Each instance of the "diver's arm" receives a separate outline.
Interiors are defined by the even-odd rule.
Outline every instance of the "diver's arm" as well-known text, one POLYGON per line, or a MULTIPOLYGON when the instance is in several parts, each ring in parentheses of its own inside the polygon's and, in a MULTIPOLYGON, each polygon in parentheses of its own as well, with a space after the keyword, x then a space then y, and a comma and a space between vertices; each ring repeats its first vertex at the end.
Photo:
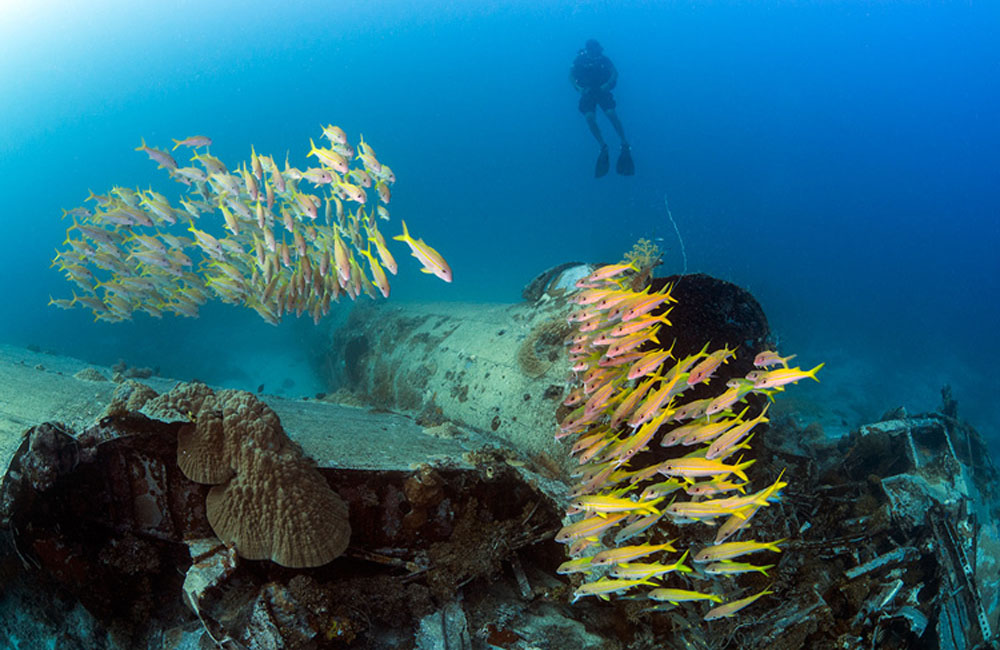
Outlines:
POLYGON ((618 75, 617 70, 613 63, 609 62, 611 69, 611 75, 605 83, 601 85, 601 89, 606 91, 611 89, 615 87, 618 75))
POLYGON ((571 66, 569 72, 569 81, 576 91, 581 91, 581 87, 578 82, 573 72, 573 66, 571 66))

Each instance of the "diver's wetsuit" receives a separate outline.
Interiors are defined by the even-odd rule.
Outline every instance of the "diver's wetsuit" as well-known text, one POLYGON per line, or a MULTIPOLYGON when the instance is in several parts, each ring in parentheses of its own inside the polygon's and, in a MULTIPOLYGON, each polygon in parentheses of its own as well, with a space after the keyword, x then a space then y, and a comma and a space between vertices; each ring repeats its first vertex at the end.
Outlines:
POLYGON ((611 83, 608 89, 601 88, 614 75, 615 69, 609 58, 602 54, 591 54, 584 48, 578 54, 572 65, 571 73, 580 89, 581 95, 578 106, 580 113, 593 112, 599 104, 605 111, 616 108, 616 103, 610 89, 614 87, 615 83, 611 83))

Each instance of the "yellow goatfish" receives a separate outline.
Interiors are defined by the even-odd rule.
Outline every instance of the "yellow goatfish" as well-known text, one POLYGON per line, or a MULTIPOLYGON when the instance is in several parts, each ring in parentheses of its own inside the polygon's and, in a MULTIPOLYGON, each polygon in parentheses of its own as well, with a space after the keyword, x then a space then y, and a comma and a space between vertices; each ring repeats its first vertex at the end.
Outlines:
POLYGON ((369 242, 369 248, 360 252, 368 259, 372 275, 373 282, 376 287, 384 298, 388 298, 390 294, 390 286, 384 271, 381 266, 370 251, 370 239, 369 242))
POLYGON ((579 288, 584 288, 589 284, 609 279, 623 273, 628 270, 637 271, 638 269, 634 261, 626 264, 620 264, 608 265, 601 267, 582 279, 577 281, 576 286, 579 288))
POLYGON ((734 515, 742 518, 747 507, 739 508, 718 505, 711 500, 704 501, 680 502, 673 503, 664 509, 664 513, 674 518, 709 523, 708 520, 729 515, 734 515))
POLYGON ((602 551, 593 556, 591 564, 594 566, 599 566, 624 563, 637 559, 656 552, 676 552, 676 548, 672 545, 672 541, 656 545, 645 544, 628 546, 602 551))
POLYGON ((565 526, 557 534, 554 540, 560 543, 564 543, 582 538, 589 539, 595 539, 606 530, 614 526, 629 515, 629 512, 611 514, 611 516, 593 516, 565 526))
POLYGON ((767 570, 773 568, 775 564, 763 565, 755 565, 747 563, 734 562, 730 561, 724 561, 711 564, 704 568, 704 572, 709 575, 732 575, 756 571, 761 573, 767 577, 767 570))
POLYGON ((628 498, 622 497, 599 495, 582 496, 574 500, 571 506, 585 512, 592 512, 602 517, 607 513, 630 512, 640 512, 648 514, 660 514, 654 506, 665 498, 661 497, 650 501, 634 501, 628 498))
POLYGON ((623 398, 614 411, 611 417, 611 427, 617 427, 624 420, 632 414, 653 383, 659 379, 659 374, 654 375, 642 381, 627 395, 623 398))
POLYGON ((736 490, 743 494, 745 491, 744 487, 746 483, 739 483, 723 480, 716 480, 714 479, 710 481, 695 483, 686 488, 686 493, 691 496, 709 496, 736 490))
POLYGON ((708 405, 705 412, 706 416, 711 416, 721 412, 727 409, 743 399, 753 388, 752 383, 746 382, 745 383, 728 386, 727 390, 717 397, 712 400, 708 405))
POLYGON ((757 377, 754 383, 754 389, 766 389, 778 387, 791 383, 794 383, 804 378, 811 378, 818 382, 816 374, 826 363, 821 363, 808 371, 804 371, 800 368, 781 368, 767 372, 757 377))
POLYGON ((708 621, 731 616, 735 614, 742 609, 751 604, 759 598, 765 595, 775 593, 766 587, 763 591, 749 597, 728 603, 712 609, 704 616, 704 620, 708 621))
POLYGON ((761 506, 755 505, 742 512, 742 517, 735 515, 731 516, 720 527, 714 540, 716 544, 721 543, 746 526, 757 511, 761 506))
POLYGON ((367 200, 367 196, 362 188, 346 181, 338 181, 334 183, 334 187, 341 198, 349 200, 364 205, 367 200))
POLYGON ((573 573, 591 573, 592 571, 591 563, 593 558, 592 556, 583 557, 574 559, 564 562, 557 568, 556 573, 563 575, 573 573))
POLYGON ((641 584, 650 585, 656 585, 651 580, 645 579, 624 580, 620 579, 611 579, 603 578, 596 581, 581 585, 574 593, 574 597, 571 604, 583 597, 590 595, 594 595, 604 600, 609 600, 609 594, 619 593, 641 584))
POLYGON ((757 425, 769 421, 765 416, 770 405, 768 404, 758 416, 751 420, 743 422, 727 430, 713 441, 706 452, 705 458, 709 460, 713 460, 726 455, 757 425))
POLYGON ((689 478, 735 474, 744 481, 748 480, 744 470, 755 462, 755 459, 733 465, 727 465, 720 461, 708 460, 704 458, 693 457, 673 459, 660 464, 658 471, 667 476, 681 476, 689 478))
POLYGON ((791 355, 784 357, 780 357, 776 351, 769 350, 765 350, 756 355, 753 364, 756 367, 761 368, 780 364, 787 368, 788 366, 788 362, 797 355, 791 355))
POLYGON ((718 505, 729 507, 736 509, 746 507, 751 505, 762 506, 769 506, 768 501, 775 497, 776 493, 788 484, 781 479, 785 470, 782 470, 775 482, 771 485, 755 493, 740 497, 731 497, 724 499, 717 499, 713 501, 718 505))
POLYGON ((325 166, 333 169, 341 174, 346 174, 349 170, 348 162, 342 156, 332 149, 326 149, 318 148, 312 139, 310 139, 311 149, 306 156, 316 156, 321 162, 325 166))
POLYGON ((741 542, 734 542, 718 544, 704 548, 693 557, 693 561, 697 563, 717 562, 726 560, 762 550, 770 550, 776 552, 783 551, 777 545, 786 540, 782 539, 772 542, 758 542, 753 540, 741 542))
POLYGON ((329 125, 322 128, 323 135, 328 138, 331 143, 336 144, 343 145, 347 144, 347 135, 339 126, 329 125))
POLYGON ((708 383, 710 378, 721 364, 728 363, 729 358, 734 355, 736 349, 730 350, 726 345, 722 350, 717 350, 709 355, 690 371, 688 379, 688 384, 692 386, 702 382, 708 383))
POLYGON ((150 159, 157 163, 160 168, 164 168, 172 171, 177 168, 177 163, 169 153, 155 148, 148 147, 142 137, 141 145, 135 148, 136 151, 142 151, 148 155, 150 159))
POLYGON ((686 550, 680 559, 673 563, 668 565, 657 563, 626 563, 616 566, 611 572, 611 577, 626 579, 647 579, 677 571, 683 573, 691 573, 692 569, 683 564, 689 552, 686 550))
POLYGON ((709 600, 713 602, 722 602, 722 598, 717 595, 688 590, 667 588, 659 588, 651 591, 646 595, 651 599, 676 604, 683 602, 702 600, 709 600))
POLYGON ((209 146, 213 143, 210 137, 197 135, 195 136, 191 136, 181 140, 174 139, 173 141, 175 144, 172 150, 176 150, 179 146, 185 146, 190 148, 205 147, 209 146))
POLYGON ((420 261, 423 266, 422 271, 434 275, 447 282, 452 282, 452 272, 448 264, 440 254, 421 239, 415 241, 409 234, 405 221, 402 221, 403 233, 392 238, 404 242, 411 248, 411 254, 420 261))
POLYGON ((398 267, 396 261, 388 250, 382 235, 374 224, 369 224, 367 220, 362 224, 367 234, 369 241, 374 243, 379 257, 383 265, 391 274, 396 275, 398 267))
POLYGON ((640 534, 658 522, 663 515, 662 511, 661 513, 640 518, 627 525, 618 532, 615 537, 614 542, 617 545, 640 534))

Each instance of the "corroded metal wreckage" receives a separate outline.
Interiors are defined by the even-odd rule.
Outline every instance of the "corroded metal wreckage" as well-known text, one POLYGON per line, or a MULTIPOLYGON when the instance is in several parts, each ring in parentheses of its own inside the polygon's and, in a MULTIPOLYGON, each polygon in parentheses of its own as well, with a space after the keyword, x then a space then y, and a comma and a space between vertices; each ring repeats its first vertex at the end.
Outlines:
MULTIPOLYGON (((729 577, 741 596, 768 590, 745 614, 706 622, 703 608, 619 597, 570 603, 582 577, 556 573, 568 556, 554 538, 563 521, 574 460, 552 434, 567 411, 564 346, 553 332, 571 308, 560 275, 582 277, 571 267, 551 274, 527 303, 494 306, 388 305, 334 333, 333 341, 346 363, 330 367, 344 388, 328 402, 273 400, 191 384, 169 391, 162 380, 92 383, 68 397, 82 379, 43 370, 33 361, 18 366, 18 385, 42 389, 32 378, 45 373, 68 404, 99 393, 103 413, 67 424, 43 421, 34 413, 0 413, 6 431, 16 422, 25 433, 9 456, 0 494, 3 528, 0 644, 35 647, 59 637, 62 648, 224 648, 615 649, 984 648, 995 647, 1000 611, 999 476, 979 435, 960 420, 950 395, 939 412, 912 416, 897 410, 837 441, 774 404, 748 451, 760 473, 790 477, 781 498, 754 516, 758 539, 787 538, 766 577, 756 572, 729 577), (298 516, 319 502, 319 513, 298 516)), ((744 346, 724 370, 740 374, 769 337, 763 313, 747 292, 705 276, 686 276, 673 290, 679 302, 670 315, 677 356, 695 353, 703 344, 744 346)))
POLYGON ((211 390, 200 384, 181 385, 163 396, 134 383, 120 386, 118 397, 98 423, 77 434, 54 422, 31 427, 11 463, 3 485, 3 513, 13 552, 29 568, 80 601, 99 629, 113 630, 117 647, 144 647, 160 638, 165 647, 181 647, 181 640, 204 637, 224 647, 332 647, 365 636, 358 646, 402 647, 438 603, 450 603, 469 582, 499 573, 504 565, 518 562, 517 553, 550 537, 559 519, 550 502, 518 474, 499 452, 471 454, 462 462, 402 470, 321 469, 305 463, 297 446, 285 437, 273 411, 247 392, 211 390), (244 458, 231 465, 225 447, 244 455, 270 448, 290 457, 280 462, 269 459, 264 476, 252 476, 244 458), (196 427, 217 430, 218 445, 192 444, 196 427), (216 499, 233 499, 238 502, 222 523, 212 512, 216 499), (141 410, 124 407, 139 392, 143 393, 141 410), (273 540, 286 546, 261 550, 262 540, 273 540))

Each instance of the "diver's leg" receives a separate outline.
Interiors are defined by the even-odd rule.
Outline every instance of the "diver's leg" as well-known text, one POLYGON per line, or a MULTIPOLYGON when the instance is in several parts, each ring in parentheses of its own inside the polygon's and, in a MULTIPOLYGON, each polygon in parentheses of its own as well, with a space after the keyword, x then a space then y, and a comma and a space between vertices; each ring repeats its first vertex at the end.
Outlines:
POLYGON ((600 145, 600 151, 595 166, 595 177, 601 177, 608 173, 609 167, 609 154, 607 145, 596 122, 596 118, 594 110, 584 114, 589 128, 600 145))
POLYGON ((590 130, 602 148, 606 147, 605 141, 597 123, 595 112, 594 110, 584 113, 585 119, 590 130))
POLYGON ((628 146, 628 145, 621 122, 618 117, 615 110, 612 108, 610 109, 604 109, 605 114, 615 130, 620 139, 623 146, 628 146))
POLYGON ((634 162, 631 156, 630 147, 625 137, 623 128, 613 107, 603 108, 606 115, 621 139, 621 150, 616 165, 616 172, 622 175, 629 176, 634 175, 635 171, 634 162))

